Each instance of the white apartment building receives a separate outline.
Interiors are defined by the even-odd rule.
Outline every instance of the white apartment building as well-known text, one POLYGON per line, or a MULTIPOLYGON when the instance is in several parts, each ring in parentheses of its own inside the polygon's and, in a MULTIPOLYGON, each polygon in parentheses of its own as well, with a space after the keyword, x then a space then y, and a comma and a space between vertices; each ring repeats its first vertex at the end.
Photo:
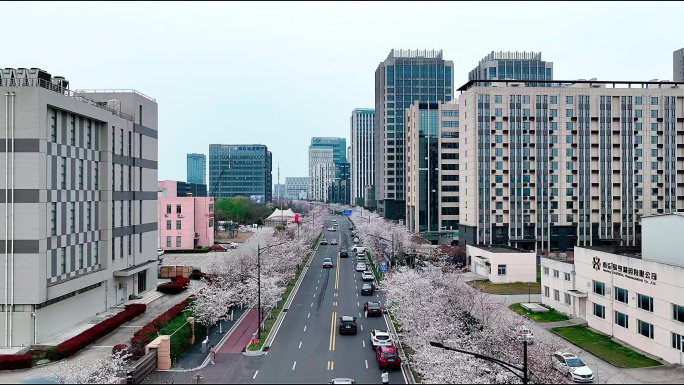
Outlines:
POLYGON ((684 273, 684 264, 681 259, 676 257, 680 244, 678 238, 665 236, 684 232, 684 214, 674 213, 643 218, 643 246, 641 250, 637 248, 575 247, 573 263, 560 262, 542 258, 542 303, 565 313, 585 319, 590 327, 671 363, 684 363, 684 285, 681 278, 684 273))
POLYGON ((366 188, 374 186, 375 159, 374 135, 375 129, 375 109, 362 109, 358 108, 353 110, 350 119, 350 142, 348 158, 351 170, 351 202, 353 205, 362 204, 366 197, 366 188))
POLYGON ((0 164, 5 173, 2 184, 0 209, 4 217, 0 222, 0 249, 5 257, 5 274, 0 274, 0 309, 4 314, 0 321, 5 348, 38 344, 51 336, 129 299, 129 295, 155 289, 157 282, 157 161, 158 109, 156 101, 136 91, 71 91, 67 80, 37 68, 21 69, 0 68, 0 91, 5 97, 5 108, 0 109, 0 135, 5 156, 0 156, 0 164))
POLYGON ((508 244, 521 248, 543 250, 571 250, 574 245, 593 246, 617 242, 627 245, 639 244, 640 217, 684 209, 684 92, 684 83, 658 82, 548 81, 545 87, 531 87, 520 81, 491 79, 488 86, 471 81, 460 88, 460 195, 459 240, 467 244, 508 244))
POLYGON ((458 228, 459 209, 458 142, 458 105, 456 101, 445 103, 428 103, 414 102, 406 112, 406 226, 411 232, 420 233, 428 240, 437 240, 440 233, 452 232, 458 228))
POLYGON ((285 177, 285 196, 289 199, 308 199, 309 185, 309 177, 285 177))
POLYGON ((332 148, 309 148, 309 199, 323 202, 327 202, 329 198, 329 186, 335 181, 335 168, 332 148))

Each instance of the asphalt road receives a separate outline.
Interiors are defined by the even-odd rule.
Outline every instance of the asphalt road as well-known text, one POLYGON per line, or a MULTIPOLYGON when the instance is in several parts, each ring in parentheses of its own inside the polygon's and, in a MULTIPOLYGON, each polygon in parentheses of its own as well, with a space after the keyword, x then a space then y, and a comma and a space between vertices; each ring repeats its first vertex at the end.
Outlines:
MULTIPOLYGON (((229 364, 233 369, 225 380, 234 383, 328 383, 332 378, 346 377, 353 378, 359 383, 381 383, 381 372, 378 367, 374 352, 370 345, 370 330, 375 329, 388 330, 384 317, 364 318, 363 303, 371 299, 382 300, 382 293, 377 293, 371 297, 360 295, 361 273, 355 271, 355 257, 339 258, 339 248, 351 248, 350 240, 349 221, 338 215, 339 231, 331 232, 326 230, 322 232, 328 241, 334 236, 338 239, 338 245, 324 245, 320 246, 283 322, 267 354, 256 357, 240 357, 229 364), (339 335, 339 316, 348 315, 357 317, 358 335, 339 335), (334 268, 321 268, 325 257, 333 258, 334 268)), ((402 373, 398 370, 389 372, 390 383, 405 383, 402 373)), ((325 227, 331 227, 332 220, 330 216, 325 227)))

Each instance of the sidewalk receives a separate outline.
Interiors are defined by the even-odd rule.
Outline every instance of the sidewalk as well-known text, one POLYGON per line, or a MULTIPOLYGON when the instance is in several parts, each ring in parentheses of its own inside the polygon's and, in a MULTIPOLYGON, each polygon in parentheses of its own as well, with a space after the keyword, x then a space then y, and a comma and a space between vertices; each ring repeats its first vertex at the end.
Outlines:
POLYGON ((575 317, 565 321, 551 322, 538 322, 536 323, 538 326, 548 330, 558 327, 584 326, 587 326, 587 321, 583 319, 575 317))

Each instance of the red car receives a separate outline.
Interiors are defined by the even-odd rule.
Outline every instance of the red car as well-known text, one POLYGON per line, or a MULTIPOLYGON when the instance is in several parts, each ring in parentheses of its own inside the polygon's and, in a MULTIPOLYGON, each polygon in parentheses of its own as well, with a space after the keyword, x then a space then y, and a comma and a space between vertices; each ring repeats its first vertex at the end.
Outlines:
POLYGON ((227 248, 219 244, 215 244, 213 245, 212 245, 210 250, 213 251, 227 252, 227 248))
POLYGON ((401 364, 401 360, 397 352, 396 347, 392 346, 378 346, 376 349, 376 358, 378 362, 379 369, 392 368, 399 369, 401 364))

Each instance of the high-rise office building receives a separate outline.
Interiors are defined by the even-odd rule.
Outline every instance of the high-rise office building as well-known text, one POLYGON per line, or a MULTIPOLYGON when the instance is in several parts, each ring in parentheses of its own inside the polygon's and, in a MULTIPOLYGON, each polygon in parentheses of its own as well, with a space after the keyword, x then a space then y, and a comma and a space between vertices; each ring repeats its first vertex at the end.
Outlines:
POLYGON ((10 309, 0 321, 0 328, 5 334, 4 347, 19 349, 35 344, 128 300, 130 296, 153 290, 157 287, 157 167, 158 107, 156 101, 136 91, 71 90, 66 79, 36 68, 0 69, 0 92, 4 97, 5 106, 0 112, 0 136, 8 153, 0 158, 6 182, 0 207, 7 230, 0 233, 0 253, 6 257, 5 272, 0 279, 0 296, 4 296, 3 309, 10 309))
POLYGON ((176 197, 208 197, 208 192, 207 185, 203 184, 192 183, 188 183, 180 181, 176 181, 176 197))
POLYGON ((332 203, 338 203, 346 205, 351 204, 350 199, 351 190, 350 181, 350 163, 345 162, 336 164, 335 165, 335 179, 330 187, 329 198, 332 203))
POLYGON ((374 177, 375 153, 374 142, 375 110, 371 109, 357 109, 353 110, 350 119, 350 146, 349 157, 351 178, 351 204, 364 206, 366 196, 365 192, 367 187, 373 186, 374 182, 374 177))
POLYGON ((673 82, 684 82, 684 48, 674 51, 673 56, 673 82))
POLYGON ((414 101, 427 102, 451 101, 454 94, 453 83, 453 61, 443 60, 442 50, 396 50, 392 49, 386 60, 380 63, 375 73, 375 166, 374 189, 379 214, 386 218, 403 220, 405 216, 406 187, 404 178, 405 172, 405 111, 414 101))
POLYGON ((309 177, 285 177, 286 193, 286 197, 289 199, 308 199, 309 193, 309 177))
POLYGON ((458 143, 459 129, 458 104, 453 100, 447 103, 427 103, 415 102, 408 110, 406 130, 406 182, 407 188, 406 211, 406 225, 411 232, 421 233, 424 238, 434 242, 447 243, 439 239, 440 236, 449 237, 458 227, 458 191, 459 187, 458 170, 458 143))
POLYGON ((219 199, 243 196, 255 203, 264 204, 272 200, 272 155, 265 145, 237 145, 209 144, 209 185, 213 190, 216 185, 215 198, 219 199))
POLYGON ((346 151, 346 138, 328 137, 313 137, 311 140, 310 149, 314 149, 329 148, 333 150, 333 163, 342 163, 347 162, 346 151))
POLYGON ((543 61, 541 52, 505 52, 501 51, 497 52, 492 51, 479 62, 478 66, 469 73, 469 80, 504 79, 527 80, 553 80, 553 62, 543 61))
POLYGON ((640 240, 642 216, 684 210, 684 193, 680 191, 684 181, 680 159, 684 159, 684 112, 680 107, 684 101, 683 84, 670 82, 553 81, 545 87, 526 86, 524 82, 492 80, 489 87, 471 81, 459 88, 460 128, 460 197, 459 244, 507 244, 521 248, 543 250, 572 250, 573 246, 597 246, 605 244, 637 245, 640 240))
POLYGON ((349 194, 340 192, 339 187, 344 185, 344 189, 349 189, 349 172, 343 173, 343 170, 348 170, 348 165, 346 168, 342 165, 347 164, 347 153, 346 139, 342 138, 324 137, 313 137, 311 141, 310 150, 325 149, 331 149, 333 152, 334 175, 325 188, 328 192, 325 194, 330 202, 348 204, 341 201, 343 194, 346 198, 349 194), (337 183, 338 189, 333 188, 335 183, 337 183))
POLYGON ((202 184, 206 185, 206 154, 191 153, 187 155, 187 182, 189 183, 202 184))
POLYGON ((309 199, 324 202, 329 202, 329 198, 330 186, 335 182, 335 173, 334 152, 332 148, 313 148, 309 147, 309 199))

